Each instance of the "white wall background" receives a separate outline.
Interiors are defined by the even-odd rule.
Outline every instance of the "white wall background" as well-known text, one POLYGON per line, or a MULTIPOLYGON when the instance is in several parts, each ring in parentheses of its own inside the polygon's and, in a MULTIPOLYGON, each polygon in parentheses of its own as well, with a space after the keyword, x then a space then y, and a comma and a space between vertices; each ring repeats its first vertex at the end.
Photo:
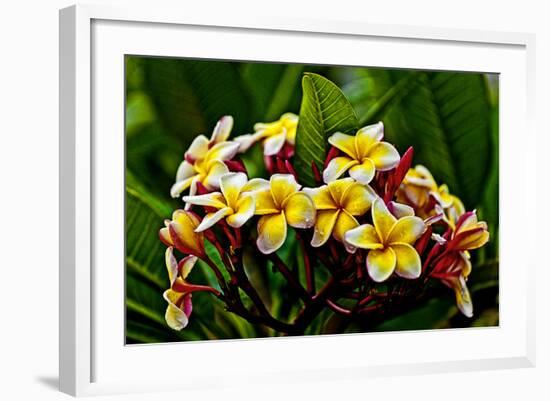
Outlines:
MULTIPOLYGON (((73 3, 62 0, 4 1, 0 15, 0 172, 1 176, 0 217, 0 398, 7 400, 29 399, 44 400, 68 398, 57 392, 58 270, 58 9, 73 3)), ((368 0, 311 1, 281 0, 265 2, 225 1, 156 1, 154 7, 178 4, 189 9, 202 8, 223 14, 245 12, 250 7, 259 7, 267 14, 334 19, 363 19, 368 22, 530 32, 537 33, 537 128, 539 145, 533 152, 538 152, 538 188, 533 189, 533 202, 538 195, 540 219, 537 233, 525 233, 525 241, 539 241, 539 263, 537 275, 537 367, 532 369, 372 379, 361 383, 343 382, 296 386, 275 385, 268 389, 251 387, 248 391, 205 392, 194 394, 123 396, 115 399, 154 400, 170 397, 213 399, 223 396, 227 399, 350 399, 463 400, 467 397, 497 399, 548 399, 550 392, 547 381, 550 377, 550 301, 550 262, 546 252, 549 220, 545 203, 548 193, 548 131, 546 119, 550 109, 550 31, 545 1, 526 0, 515 2, 468 0, 453 1, 429 0, 374 1, 368 0)), ((139 1, 111 0, 96 0, 95 3, 131 4, 139 1)), ((518 131, 518 146, 522 146, 522 133, 518 131)))

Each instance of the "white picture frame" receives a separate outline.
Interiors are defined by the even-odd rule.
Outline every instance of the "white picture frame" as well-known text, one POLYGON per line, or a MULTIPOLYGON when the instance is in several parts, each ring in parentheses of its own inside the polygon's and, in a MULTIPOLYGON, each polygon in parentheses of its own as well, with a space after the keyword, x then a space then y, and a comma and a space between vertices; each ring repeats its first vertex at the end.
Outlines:
MULTIPOLYGON (((522 259, 511 245, 516 238, 515 230, 519 220, 534 224, 536 212, 529 204, 525 192, 512 187, 512 182, 534 187, 535 177, 526 173, 535 165, 534 155, 513 147, 511 131, 521 130, 525 143, 536 143, 533 130, 534 90, 534 34, 493 32, 390 25, 375 25, 362 22, 308 20, 256 15, 187 14, 184 10, 79 5, 60 10, 60 390, 76 396, 139 391, 159 391, 245 385, 247 380, 267 383, 271 380, 320 380, 406 374, 535 366, 534 312, 534 259, 522 259), (123 91, 116 76, 122 73, 120 55, 125 53, 173 56, 207 56, 214 34, 231 36, 232 49, 225 47, 211 57, 275 61, 330 62, 305 55, 303 60, 281 60, 282 56, 263 54, 250 47, 255 34, 275 44, 287 37, 303 41, 335 40, 357 46, 402 46, 403 53, 380 50, 384 66, 447 69, 499 72, 507 79, 501 91, 500 197, 501 203, 501 327, 465 331, 389 333, 346 336, 330 336, 276 340, 256 340, 187 344, 185 349, 177 345, 159 345, 143 347, 125 347, 120 333, 123 313, 104 314, 106 307, 114 307, 125 291, 120 286, 124 269, 116 249, 101 251, 102 243, 95 235, 107 224, 115 225, 120 234, 122 219, 104 208, 105 195, 111 203, 121 205, 121 171, 106 179, 108 169, 123 166, 123 131, 109 143, 102 137, 93 135, 96 129, 116 130, 124 116, 105 113, 108 106, 113 113, 124 113, 117 105, 122 92, 107 106, 98 103, 106 90, 123 91), (419 344, 436 344, 421 359, 414 350, 398 357, 372 354, 368 360, 345 360, 337 352, 350 343, 390 339, 414 340, 419 344), (194 373, 183 381, 179 373, 148 376, 147 367, 167 369, 158 362, 178 352, 185 352, 194 365, 194 373), (200 355, 215 354, 240 355, 235 371, 248 375, 245 381, 231 374, 223 376, 200 361, 200 355), (435 48, 440 52, 439 60, 427 58, 404 63, 407 46, 426 46, 426 55, 435 48), (200 41, 201 46, 178 50, 174 41, 159 39, 180 35, 191 35, 200 41), (110 260, 121 269, 112 277, 94 270, 98 261, 110 260), (447 353, 436 349, 441 341, 456 341, 460 346, 447 353), (286 352, 295 356, 292 367, 287 367, 276 356, 286 352), (461 65, 453 64, 452 52, 464 52, 465 58, 461 65), (523 270, 515 275, 508 274, 508 266, 519 264, 523 270), (324 346, 325 352, 323 360, 315 359, 314 352, 324 346), (513 222, 511 196, 520 210, 513 222), (112 160, 112 165, 99 167, 97 159, 112 160), (142 361, 143 378, 132 369, 142 361), (93 295, 100 286, 106 296, 99 299, 93 295), (261 361, 268 356, 273 363, 269 369, 261 361), (300 355, 310 357, 309 363, 301 363, 300 355), (507 165, 514 158, 515 170, 507 165), (257 361, 253 370, 248 364, 257 361), (112 332, 105 327, 116 327, 112 332)), ((363 65, 362 59, 348 59, 341 64, 363 65)))

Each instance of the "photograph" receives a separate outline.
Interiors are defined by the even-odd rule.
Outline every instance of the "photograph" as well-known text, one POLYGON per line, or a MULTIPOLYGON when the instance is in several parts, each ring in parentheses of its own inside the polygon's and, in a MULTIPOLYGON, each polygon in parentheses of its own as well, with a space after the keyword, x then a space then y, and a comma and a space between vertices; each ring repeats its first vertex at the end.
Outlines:
POLYGON ((126 54, 125 59, 125 306, 125 345, 298 336, 335 335, 422 330, 461 330, 499 326, 499 73, 402 69, 378 67, 181 58, 126 54))

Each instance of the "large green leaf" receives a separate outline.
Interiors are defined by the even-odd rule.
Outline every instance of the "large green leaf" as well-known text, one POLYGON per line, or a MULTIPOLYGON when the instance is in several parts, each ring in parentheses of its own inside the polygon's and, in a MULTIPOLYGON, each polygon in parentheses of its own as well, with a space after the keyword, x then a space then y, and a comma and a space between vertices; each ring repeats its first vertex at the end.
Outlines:
POLYGON ((315 185, 311 164, 313 160, 321 171, 322 170, 327 148, 327 138, 335 132, 352 133, 357 129, 358 123, 355 113, 351 105, 340 89, 331 81, 319 75, 311 73, 306 73, 302 80, 303 94, 296 140, 295 168, 299 173, 300 180, 304 185, 311 186, 315 185))
POLYGON ((237 134, 249 129, 248 124, 251 107, 251 99, 241 77, 236 63, 195 60, 160 58, 142 58, 144 73, 144 84, 155 106, 156 110, 163 124, 170 133, 182 139, 185 143, 189 143, 197 134, 204 134, 209 135, 218 119, 224 115, 232 115, 236 117, 234 130, 237 134))
POLYGON ((451 191, 461 197, 469 209, 479 205, 484 194, 492 161, 494 157, 491 139, 491 106, 484 75, 472 73, 405 71, 369 68, 358 70, 356 82, 346 86, 346 90, 352 102, 362 115, 373 119, 364 123, 374 123, 379 119, 384 122, 386 138, 404 152, 408 146, 413 146, 415 151, 415 163, 425 164, 432 172, 438 181, 447 183, 451 191), (395 92, 400 94, 394 99, 380 106, 380 100, 395 92))
POLYGON ((299 107, 300 79, 305 66, 300 64, 275 64, 253 63, 247 63, 242 65, 242 73, 243 79, 253 99, 254 110, 255 110, 254 116, 259 121, 272 121, 277 119, 284 113, 288 111, 296 111, 299 107))
POLYGON ((146 194, 128 186, 126 192, 126 258, 127 268, 145 279, 159 288, 167 288, 169 284, 164 259, 164 247, 158 238, 158 231, 162 224, 163 219, 170 217, 170 209, 165 208, 162 204, 146 194))

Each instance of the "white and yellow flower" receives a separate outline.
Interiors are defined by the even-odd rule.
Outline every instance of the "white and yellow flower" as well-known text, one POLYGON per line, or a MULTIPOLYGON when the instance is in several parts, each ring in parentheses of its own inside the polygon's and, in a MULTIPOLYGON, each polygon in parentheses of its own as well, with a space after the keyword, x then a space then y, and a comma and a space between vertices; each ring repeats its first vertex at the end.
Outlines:
POLYGON ((204 206, 215 209, 215 212, 207 213, 200 224, 194 231, 201 232, 211 227, 219 221, 223 219, 232 227, 239 228, 254 215, 255 207, 255 199, 252 190, 254 185, 249 183, 246 174, 242 173, 227 173, 220 178, 220 186, 221 192, 212 192, 207 194, 191 196, 184 196, 183 200, 190 204, 204 206))
POLYGON ((418 165, 413 168, 409 169, 398 192, 398 199, 413 205, 417 209, 424 209, 429 203, 431 195, 443 209, 447 209, 457 202, 461 202, 457 197, 449 193, 449 190, 446 184, 438 185, 430 171, 422 165, 418 165))
POLYGON ((466 252, 459 252, 459 259, 456 261, 458 270, 460 268, 461 274, 455 279, 449 281, 455 293, 457 307, 466 317, 473 317, 473 303, 466 283, 469 275, 472 269, 469 252, 465 251, 466 252))
POLYGON ((383 137, 383 123, 380 122, 376 124, 367 126, 358 130, 355 136, 352 136, 337 132, 332 135, 328 140, 331 145, 343 152, 347 156, 342 156, 336 157, 330 161, 323 173, 323 179, 326 184, 340 177, 347 171, 349 171, 349 175, 357 181, 363 184, 368 184, 374 177, 376 171, 386 171, 392 169, 398 164, 400 159, 399 154, 395 148, 389 143, 381 141, 383 137))
POLYGON ((263 144, 264 155, 269 156, 279 153, 286 143, 294 146, 299 116, 292 113, 285 113, 276 121, 268 123, 258 123, 254 125, 254 134, 242 135, 233 139, 241 144, 239 152, 245 152, 255 143, 261 140, 263 144))
POLYGON ((300 186, 292 175, 288 174, 273 174, 270 179, 268 189, 259 190, 255 192, 256 204, 255 214, 262 216, 259 220, 257 226, 258 233, 257 246, 260 251, 265 254, 269 254, 279 249, 283 244, 286 238, 287 232, 287 225, 297 228, 308 228, 314 225, 316 212, 314 204, 310 197, 303 192, 300 192, 300 186))
POLYGON ((159 230, 159 238, 164 244, 170 247, 174 247, 184 254, 191 254, 200 257, 205 256, 204 241, 204 234, 195 232, 200 223, 199 217, 194 213, 189 211, 178 209, 173 212, 172 220, 165 220, 165 226, 159 230))
POLYGON ((217 295, 219 292, 212 287, 192 284, 186 280, 198 259, 196 256, 188 256, 184 258, 178 263, 173 253, 173 247, 168 247, 165 254, 165 261, 170 281, 170 288, 163 292, 163 298, 167 301, 168 305, 165 314, 165 319, 169 327, 175 330, 181 330, 187 326, 192 310, 192 293, 199 291, 211 292, 217 295))
POLYGON ((477 249, 486 244, 489 240, 490 236, 486 222, 482 221, 478 221, 477 216, 475 211, 471 211, 463 214, 458 220, 454 231, 448 244, 448 250, 458 250, 463 251, 477 249))
POLYGON ((230 171, 224 162, 233 158, 237 153, 239 149, 239 143, 232 141, 227 141, 233 125, 233 118, 230 116, 224 116, 218 122, 214 129, 210 140, 203 135, 200 135, 195 138, 185 154, 185 159, 180 165, 176 174, 176 180, 171 189, 171 196, 175 198, 188 188, 190 189, 190 195, 195 195, 197 182, 201 182, 208 190, 213 190, 219 188, 219 178, 230 171))
POLYGON ((453 290, 455 294, 457 307, 466 317, 473 317, 473 303, 467 285, 467 280, 472 270, 472 266, 470 260, 470 255, 468 251, 453 252, 438 264, 431 275, 432 277, 440 279, 444 284, 453 290))
POLYGON ((345 244, 349 251, 354 252, 355 248, 351 247, 344 242, 344 233, 360 225, 355 217, 365 214, 370 208, 372 203, 377 196, 370 186, 361 184, 350 178, 346 178, 329 182, 328 184, 318 188, 304 188, 303 192, 310 196, 314 204, 317 211, 314 233, 311 243, 312 247, 319 247, 326 243, 332 234, 333 238, 345 244))
POLYGON ((346 232, 344 237, 346 242, 355 247, 369 250, 366 261, 367 270, 371 278, 377 282, 382 282, 389 278, 394 271, 401 277, 409 279, 419 278, 421 272, 421 262, 420 257, 414 247, 412 246, 425 230, 426 226, 422 219, 416 216, 407 216, 397 219, 388 209, 381 198, 377 198, 372 205, 371 212, 374 225, 365 224, 346 232))

